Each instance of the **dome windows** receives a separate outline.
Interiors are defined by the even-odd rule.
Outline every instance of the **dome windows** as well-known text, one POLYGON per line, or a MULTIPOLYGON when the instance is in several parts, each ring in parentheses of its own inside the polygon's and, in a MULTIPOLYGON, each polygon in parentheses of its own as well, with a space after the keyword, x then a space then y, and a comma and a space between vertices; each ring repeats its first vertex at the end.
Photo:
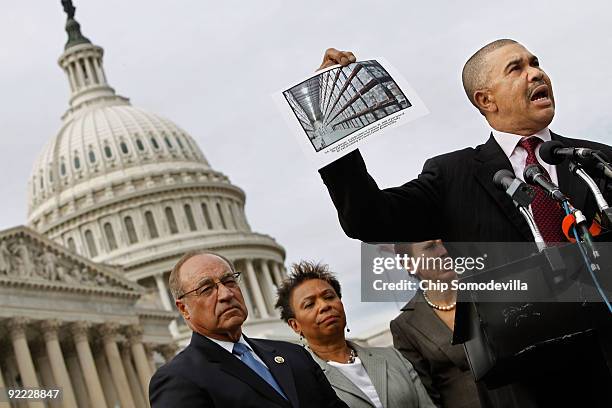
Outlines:
POLYGON ((165 209, 165 213, 167 220, 169 228, 171 234, 175 234, 178 233, 178 229, 174 213, 171 207, 166 207, 165 209))
POLYGON ((120 149, 123 154, 128 154, 129 152, 127 144, 123 141, 120 144, 120 149))
POLYGON ((136 145, 139 151, 140 151, 144 152, 145 150, 144 144, 142 142, 140 138, 137 138, 136 141, 136 145))
POLYGON ((73 161, 74 165, 74 168, 77 170, 79 170, 81 166, 80 160, 78 156, 76 154, 73 161))
POLYGON ((151 139, 151 143, 155 150, 159 150, 160 148, 160 147, 155 137, 151 136, 150 141, 151 139))
POLYGON ((88 154, 89 160, 91 164, 94 164, 96 161, 96 156, 93 150, 90 150, 88 154))
POLYGON ((187 221, 190 231, 196 231, 197 227, 196 226, 195 221, 191 207, 189 204, 184 204, 184 209, 187 221))
POLYGON ((115 250, 118 248, 117 243, 112 226, 109 222, 108 222, 104 224, 104 231, 109 249, 110 251, 115 250))
POLYGON ((124 222, 127 233, 129 243, 134 244, 138 242, 138 238, 136 232, 132 218, 133 217, 127 216, 124 218, 124 222))
POLYGON ((180 138, 178 137, 180 136, 175 136, 176 141, 180 148, 183 149, 184 147, 182 142, 180 138))
POLYGON ((105 156, 109 159, 113 159, 111 158, 113 157, 112 150, 109 145, 106 145, 104 148, 104 152, 105 156))
POLYGON ((86 230, 84 234, 85 235, 85 239, 89 253, 90 257, 96 257, 98 254, 97 249, 95 243, 93 234, 91 230, 86 230))
POLYGON ((60 173, 62 177, 65 176, 66 176, 66 167, 64 162, 62 161, 60 165, 60 173))
POLYGON ((145 215, 145 219, 150 238, 158 238, 159 236, 155 222, 155 220, 151 211, 146 211, 144 215, 145 215))
POLYGON ((166 144, 169 149, 173 149, 173 147, 168 137, 166 136, 165 135, 164 140, 166 144))

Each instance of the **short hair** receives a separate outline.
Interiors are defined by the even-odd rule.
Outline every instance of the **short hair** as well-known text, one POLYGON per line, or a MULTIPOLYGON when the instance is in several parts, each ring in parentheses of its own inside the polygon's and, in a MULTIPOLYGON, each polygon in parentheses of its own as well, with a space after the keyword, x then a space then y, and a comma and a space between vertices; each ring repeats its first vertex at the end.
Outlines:
POLYGON ((182 296, 183 292, 182 286, 180 280, 180 269, 183 265, 187 261, 192 258, 199 255, 212 255, 217 257, 225 261, 229 265, 232 272, 235 272, 235 268, 232 262, 228 259, 220 254, 205 250, 194 250, 186 253, 178 260, 171 271, 169 278, 169 288, 171 293, 175 300, 182 296))
POLYGON ((474 99, 474 93, 478 90, 487 87, 487 75, 485 63, 487 56, 493 51, 509 44, 518 44, 517 41, 510 39, 498 39, 482 47, 468 59, 463 68, 462 73, 462 81, 464 89, 471 103, 480 110, 474 99))
POLYGON ((302 261, 292 264, 291 271, 289 275, 278 288, 277 293, 278 298, 274 308, 280 309, 281 319, 286 322, 291 318, 295 317, 294 311, 291 307, 290 301, 293 290, 303 282, 314 279, 322 280, 330 284, 340 299, 342 297, 340 284, 336 277, 329 270, 329 266, 325 264, 308 261, 302 261))

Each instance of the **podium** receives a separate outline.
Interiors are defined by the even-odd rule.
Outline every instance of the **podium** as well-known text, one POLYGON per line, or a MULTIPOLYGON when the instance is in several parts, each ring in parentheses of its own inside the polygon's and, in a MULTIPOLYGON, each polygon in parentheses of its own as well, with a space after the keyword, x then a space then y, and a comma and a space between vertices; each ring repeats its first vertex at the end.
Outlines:
MULTIPOLYGON (((463 344, 475 380, 485 384, 489 390, 524 380, 526 376, 536 377, 547 367, 554 366, 555 360, 586 351, 572 349, 581 337, 587 336, 596 340, 590 343, 588 353, 596 353, 596 365, 601 359, 601 368, 612 378, 612 314, 605 304, 576 244, 567 244, 562 246, 548 248, 539 253, 535 247, 532 253, 517 260, 480 272, 460 278, 460 284, 484 285, 492 280, 499 283, 525 283, 528 290, 484 291, 459 290, 453 344, 463 344)), ((612 301, 612 244, 600 241, 597 246, 600 257, 597 262, 601 269, 595 271, 600 287, 612 301)), ((609 233, 601 237, 598 241, 610 240, 609 233)))

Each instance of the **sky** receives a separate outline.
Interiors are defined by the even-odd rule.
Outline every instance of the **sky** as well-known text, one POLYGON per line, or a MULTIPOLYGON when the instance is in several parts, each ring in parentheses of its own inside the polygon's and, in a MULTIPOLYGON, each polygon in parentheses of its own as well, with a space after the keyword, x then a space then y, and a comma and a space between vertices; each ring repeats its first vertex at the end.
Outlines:
MULTIPOLYGON (((353 51, 359 59, 384 57, 410 82, 431 112, 427 117, 385 133, 362 149, 369 170, 381 187, 397 186, 415 177, 428 157, 486 142, 489 128, 481 115, 470 105, 461 87, 460 71, 466 59, 481 46, 497 38, 514 38, 539 57, 541 65, 552 79, 557 111, 551 129, 563 135, 612 144, 612 119, 608 100, 612 90, 612 29, 608 28, 612 6, 604 1, 422 2, 392 1, 238 1, 74 0, 84 36, 105 49, 104 66, 109 81, 119 94, 130 98, 132 104, 173 120, 196 140, 214 169, 221 171, 246 192, 246 212, 252 230, 272 235, 287 251, 286 265, 304 258, 328 263, 341 279, 349 327, 357 334, 387 326, 390 319, 398 313, 399 303, 360 303, 360 243, 345 236, 339 225, 335 209, 315 168, 307 161, 270 95, 309 76, 319 65, 326 47, 353 51)), ((59 0, 6 3, 0 16, 0 90, 0 159, 2 210, 0 214, 0 230, 26 223, 26 185, 32 166, 45 143, 59 131, 60 117, 68 106, 69 83, 57 63, 66 40, 65 17, 59 0)))

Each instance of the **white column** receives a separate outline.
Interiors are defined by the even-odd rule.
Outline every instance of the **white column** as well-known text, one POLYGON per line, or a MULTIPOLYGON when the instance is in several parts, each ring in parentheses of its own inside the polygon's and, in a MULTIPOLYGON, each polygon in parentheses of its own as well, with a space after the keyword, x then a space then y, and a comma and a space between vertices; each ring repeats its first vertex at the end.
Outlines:
MULTIPOLYGON (((39 375, 40 383, 41 388, 49 389, 53 388, 57 388, 58 386, 54 378, 49 359, 45 354, 45 351, 41 349, 45 346, 39 343, 37 352, 34 352, 34 356, 35 366, 39 375)), ((47 403, 50 408, 61 408, 60 402, 56 399, 51 399, 47 403)))
POLYGON ((272 266, 274 275, 279 286, 281 285, 284 279, 283 275, 280 269, 278 264, 275 262, 273 262, 272 266))
POLYGON ((95 73, 95 68, 93 65, 92 61, 93 57, 87 57, 85 61, 91 81, 92 86, 93 85, 98 85, 99 81, 98 76, 96 71, 95 73))
POLYGON ((90 406, 97 408, 106 408, 104 395, 89 343, 88 336, 89 325, 85 322, 78 322, 73 324, 71 328, 74 339, 75 345, 80 364, 81 370, 87 386, 90 402, 90 406))
POLYGON ((85 79, 85 74, 83 71, 78 59, 75 62, 75 69, 78 77, 79 83, 80 83, 82 88, 86 87, 87 85, 85 79))
POLYGON ((154 353, 152 344, 148 343, 144 345, 145 349, 145 350, 149 364, 151 373, 155 373, 156 370, 156 366, 154 358, 154 353))
POLYGON ((99 376, 102 386, 105 397, 106 402, 109 407, 116 407, 119 402, 118 398, 113 382, 109 367, 104 354, 103 345, 98 343, 96 344, 97 348, 95 354, 95 361, 99 376))
MULTIPOLYGON (((7 326, 9 330, 16 360, 20 376, 24 387, 31 388, 39 388, 39 385, 31 355, 27 341, 25 330, 30 320, 23 318, 14 318, 9 320, 7 326)), ((40 401, 28 401, 27 406, 31 408, 44 408, 44 403, 40 401)))
POLYGON ((130 348, 133 356, 136 369, 138 373, 138 377, 146 398, 148 401, 148 387, 152 375, 144 346, 142 340, 143 328, 138 326, 130 326, 126 332, 130 348))
POLYGON ((79 83, 78 81, 76 72, 75 67, 76 66, 69 62, 68 67, 70 81, 73 86, 73 92, 76 92, 79 88, 79 83))
MULTIPOLYGON (((173 302, 170 297, 165 283, 163 278, 163 274, 155 274, 155 279, 158 290, 162 304, 165 310, 172 311, 174 310, 173 302)), ((179 333, 177 323, 175 319, 169 324, 169 329, 173 337, 177 337, 179 333)))
POLYGON ((62 388, 62 403, 65 408, 78 408, 72 385, 64 359, 58 338, 58 330, 61 324, 56 320, 48 320, 41 323, 47 354, 56 384, 62 388))
POLYGON ((278 312, 274 307, 276 296, 276 288, 272 280, 271 273, 266 260, 261 260, 261 266, 264 279, 265 288, 270 296, 268 296, 269 302, 269 310, 271 315, 278 316, 278 312))
POLYGON ((265 302, 261 291, 260 286, 255 273, 253 265, 251 260, 247 259, 245 262, 249 281, 253 294, 255 298, 255 302, 260 312, 262 318, 268 318, 269 316, 267 311, 265 302))
POLYGON ((102 69, 101 62, 101 58, 95 57, 94 58, 94 65, 96 66, 99 78, 101 83, 105 84, 107 83, 103 68, 102 69))
MULTIPOLYGON (((147 408, 148 405, 143 394, 143 391, 137 375, 133 365, 129 346, 122 346, 120 352, 124 368, 135 404, 136 407, 141 408, 147 408)), ((147 396, 146 400, 148 400, 147 396)))
MULTIPOLYGON (((252 300, 249 292, 248 283, 248 277, 243 275, 245 274, 243 272, 242 277, 241 291, 242 293, 247 307, 248 315, 252 317, 250 318, 255 318, 255 315, 253 307, 253 300, 252 300)), ((237 263, 239 262, 235 260, 234 264, 237 268, 238 267, 237 263)), ((241 268, 237 270, 242 270, 242 268, 241 268)))
MULTIPOLYGON (((67 351, 65 359, 67 367, 70 377, 78 407, 88 406, 90 398, 89 397, 86 383, 85 383, 78 359, 74 346, 71 351, 67 351)), ((70 343, 68 347, 71 347, 70 343)))
POLYGON ((106 323, 99 330, 103 340, 105 353, 109 364, 113 380, 122 408, 135 408, 135 404, 131 393, 126 373, 123 366, 122 361, 116 341, 116 335, 118 331, 118 325, 111 323, 106 323))

